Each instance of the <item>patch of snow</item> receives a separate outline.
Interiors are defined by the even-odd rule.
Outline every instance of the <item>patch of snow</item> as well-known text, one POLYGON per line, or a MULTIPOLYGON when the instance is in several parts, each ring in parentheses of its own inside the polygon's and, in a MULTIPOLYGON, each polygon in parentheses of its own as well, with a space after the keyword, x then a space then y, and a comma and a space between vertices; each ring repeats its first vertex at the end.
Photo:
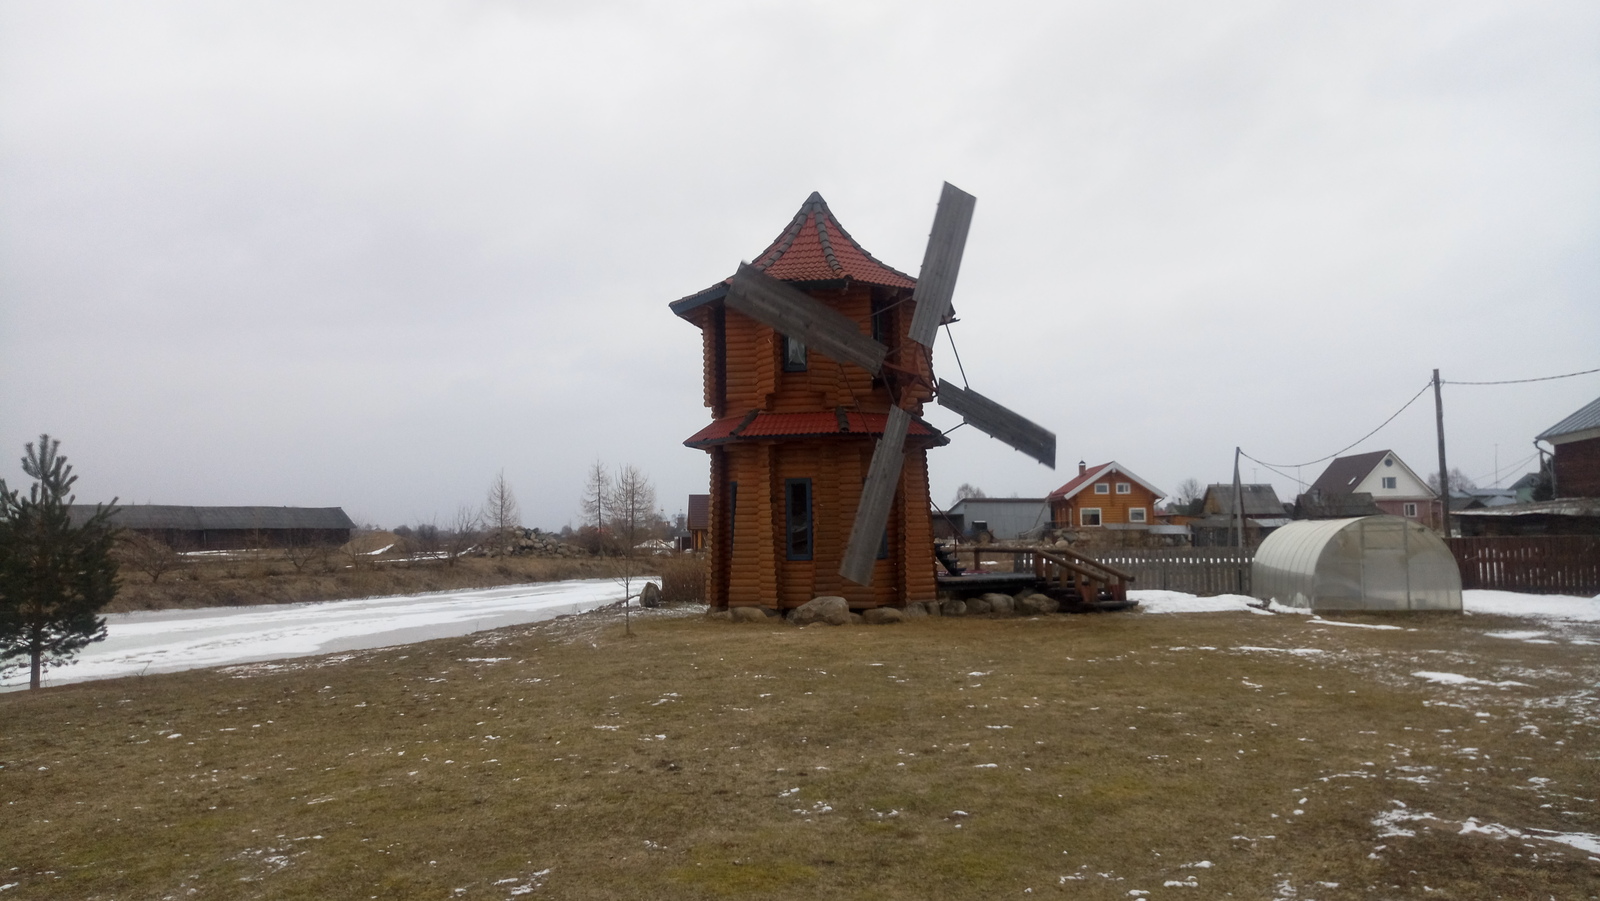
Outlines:
POLYGON ((1418 671, 1411 673, 1412 676, 1433 682, 1445 684, 1470 685, 1497 687, 1530 687, 1526 683, 1510 681, 1495 682, 1448 672, 1418 671))
POLYGON ((1318 625, 1326 625, 1381 630, 1393 630, 1398 631, 1403 630, 1401 626, 1357 623, 1325 620, 1314 615, 1309 621, 1318 625))
MULTIPOLYGON (((617 601, 622 589, 611 579, 593 579, 327 602, 157 611, 106 615, 108 638, 83 649, 75 663, 47 670, 46 685, 257 662, 351 650, 384 647, 545 620, 598 608, 617 601)), ((0 691, 25 687, 28 674, 20 669, 0 674, 0 691)))
POLYGON ((1201 598, 1189 593, 1175 591, 1139 589, 1127 592, 1128 599, 1139 601, 1138 610, 1146 613, 1163 614, 1229 612, 1261 612, 1255 605, 1261 605, 1260 601, 1247 596, 1237 595, 1224 595, 1201 598))
POLYGON ((1534 595, 1492 590, 1464 590, 1463 595, 1463 609, 1469 613, 1532 618, 1568 622, 1600 623, 1600 597, 1590 598, 1560 595, 1534 595))
POLYGON ((1236 651, 1285 653, 1304 656, 1323 654, 1325 650, 1314 648, 1289 648, 1246 646, 1238 646, 1231 649, 1236 651))

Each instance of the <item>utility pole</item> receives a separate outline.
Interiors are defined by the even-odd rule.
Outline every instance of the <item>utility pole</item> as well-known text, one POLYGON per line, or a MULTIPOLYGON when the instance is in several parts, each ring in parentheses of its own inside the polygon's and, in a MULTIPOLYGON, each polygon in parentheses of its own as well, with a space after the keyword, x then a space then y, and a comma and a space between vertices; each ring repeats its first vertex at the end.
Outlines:
POLYGON ((1241 448, 1236 447, 1233 481, 1235 496, 1236 528, 1235 539, 1235 547, 1243 549, 1245 541, 1245 534, 1244 509, 1240 471, 1240 462, 1241 448))
POLYGON ((1449 478, 1446 462, 1446 452, 1442 405, 1441 381, 1439 371, 1436 367, 1433 371, 1433 384, 1436 406, 1436 422, 1439 468, 1439 491, 1441 507, 1441 534, 1446 538, 1450 537, 1449 478))

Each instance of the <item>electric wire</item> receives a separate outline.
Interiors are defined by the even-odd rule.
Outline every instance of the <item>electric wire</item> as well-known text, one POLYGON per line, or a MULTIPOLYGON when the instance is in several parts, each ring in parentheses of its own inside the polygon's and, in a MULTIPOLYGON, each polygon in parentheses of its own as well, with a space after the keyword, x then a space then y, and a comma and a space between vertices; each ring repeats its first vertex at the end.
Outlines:
POLYGON ((1369 439, 1380 431, 1395 419, 1427 391, 1434 383, 1431 378, 1415 395, 1379 425, 1361 438, 1333 453, 1320 458, 1302 463, 1289 464, 1279 463, 1267 463, 1244 453, 1241 449, 1240 454, 1269 469, 1276 467, 1289 468, 1312 465, 1332 459, 1369 439))
POLYGON ((1519 384, 1555 380, 1590 374, 1600 372, 1600 368, 1549 376, 1524 379, 1492 381, 1467 381, 1441 380, 1443 384, 1471 386, 1485 386, 1519 384))

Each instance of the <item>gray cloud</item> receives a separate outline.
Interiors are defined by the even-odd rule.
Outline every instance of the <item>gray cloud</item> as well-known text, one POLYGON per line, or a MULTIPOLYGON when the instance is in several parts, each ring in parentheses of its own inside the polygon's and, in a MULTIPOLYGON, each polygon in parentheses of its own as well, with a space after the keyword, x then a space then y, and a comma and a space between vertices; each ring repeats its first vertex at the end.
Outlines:
MULTIPOLYGON (((766 245, 811 190, 821 190, 852 234, 889 264, 914 272, 942 179, 980 197, 957 298, 956 338, 972 384, 1059 432, 1062 462, 1118 460, 1160 485, 1227 479, 1234 445, 1268 461, 1295 462, 1331 453, 1383 420, 1440 366, 1447 379, 1517 378, 1600 366, 1600 175, 1600 12, 1584 3, 1391 4, 914 4, 910 3, 77 5, 0 2, 0 373, 0 473, 15 479, 23 442, 48 429, 78 465, 82 497, 177 503, 337 504, 384 525, 448 515, 504 468, 531 523, 555 527, 575 518, 583 468, 596 457, 646 468, 670 511, 705 484, 705 456, 678 443, 701 425, 698 333, 666 312, 666 302, 709 285, 766 245)), ((1520 388, 1446 388, 1452 464, 1477 474, 1528 455, 1531 436, 1600 393, 1593 376, 1520 388)), ((994 493, 1042 494, 1067 478, 965 429, 931 460, 936 499, 971 481, 994 493)), ((1434 469, 1431 407, 1420 402, 1364 447, 1393 447, 1419 470, 1434 469)), ((955 375, 947 346, 935 365, 955 375)))

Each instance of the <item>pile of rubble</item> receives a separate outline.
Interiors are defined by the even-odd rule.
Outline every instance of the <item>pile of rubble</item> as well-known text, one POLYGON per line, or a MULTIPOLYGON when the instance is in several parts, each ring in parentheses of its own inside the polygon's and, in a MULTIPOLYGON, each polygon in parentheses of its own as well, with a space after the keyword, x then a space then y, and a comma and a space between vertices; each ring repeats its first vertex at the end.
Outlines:
POLYGON ((486 536, 479 546, 478 555, 487 557, 508 556, 569 557, 587 556, 585 551, 564 541, 556 534, 544 532, 536 528, 510 530, 497 540, 495 535, 486 536))

